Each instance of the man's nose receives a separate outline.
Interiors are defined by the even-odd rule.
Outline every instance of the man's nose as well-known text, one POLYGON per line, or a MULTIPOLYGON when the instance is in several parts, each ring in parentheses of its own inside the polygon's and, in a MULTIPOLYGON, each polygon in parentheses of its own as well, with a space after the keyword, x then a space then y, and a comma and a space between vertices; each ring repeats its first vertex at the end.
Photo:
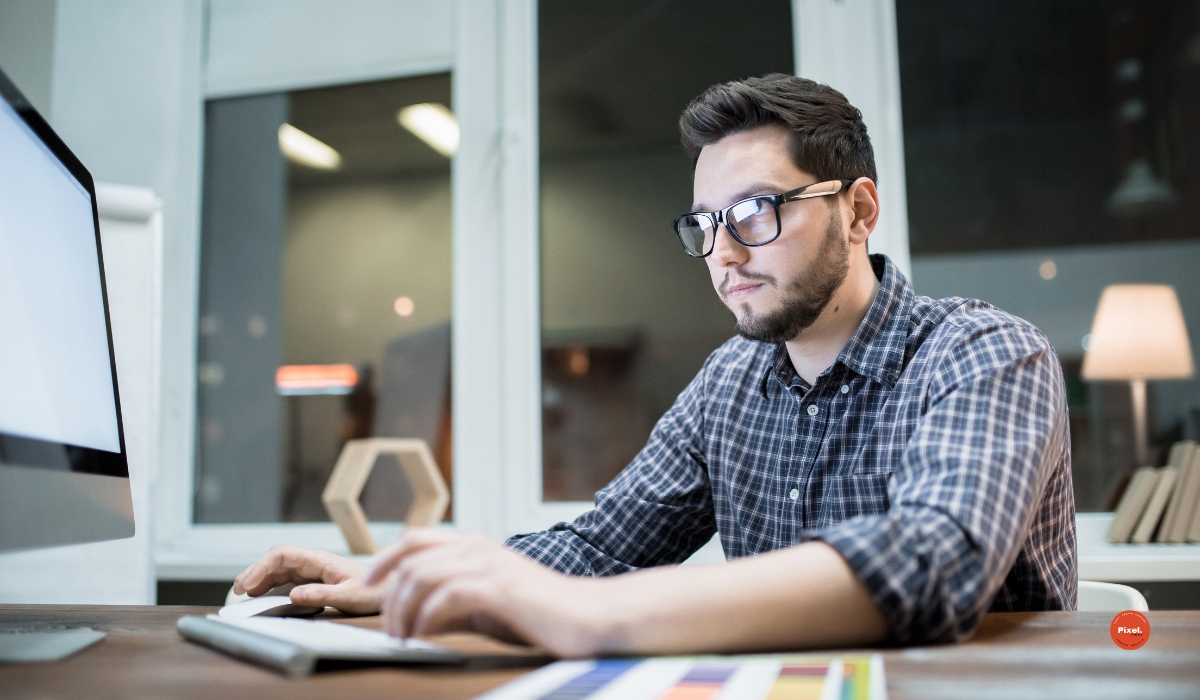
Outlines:
POLYGON ((747 247, 736 240, 725 224, 721 222, 714 231, 714 247, 711 255, 717 265, 724 267, 744 263, 748 253, 747 247))

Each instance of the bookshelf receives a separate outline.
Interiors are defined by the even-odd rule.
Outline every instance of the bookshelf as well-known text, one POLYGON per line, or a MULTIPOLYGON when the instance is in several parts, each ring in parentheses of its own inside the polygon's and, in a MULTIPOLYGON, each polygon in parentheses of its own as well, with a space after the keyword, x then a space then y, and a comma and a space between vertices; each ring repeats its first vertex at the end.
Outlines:
POLYGON ((1200 581, 1200 544, 1111 544, 1105 538, 1114 514, 1110 513, 1080 513, 1076 514, 1079 579, 1111 582, 1184 581, 1200 581))

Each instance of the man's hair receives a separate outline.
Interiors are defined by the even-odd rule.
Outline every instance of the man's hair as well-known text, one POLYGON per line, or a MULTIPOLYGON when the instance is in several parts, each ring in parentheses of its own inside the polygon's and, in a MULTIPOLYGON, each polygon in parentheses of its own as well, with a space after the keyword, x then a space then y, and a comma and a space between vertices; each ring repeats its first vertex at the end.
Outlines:
POLYGON ((878 183, 872 147, 860 111, 849 103, 843 94, 828 86, 803 78, 773 72, 764 76, 714 85, 690 103, 681 116, 679 122, 683 147, 691 157, 694 166, 702 148, 731 134, 777 123, 787 129, 791 138, 790 157, 798 168, 815 176, 819 180, 869 178, 878 183))

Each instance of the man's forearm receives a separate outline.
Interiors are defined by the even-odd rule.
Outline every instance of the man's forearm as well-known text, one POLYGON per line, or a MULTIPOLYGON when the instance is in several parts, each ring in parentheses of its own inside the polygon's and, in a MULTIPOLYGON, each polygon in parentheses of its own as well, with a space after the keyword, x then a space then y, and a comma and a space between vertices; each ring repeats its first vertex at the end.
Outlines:
POLYGON ((664 654, 668 653, 733 652, 866 645, 881 641, 887 633, 886 623, 863 586, 838 552, 825 543, 813 541, 779 551, 721 565, 656 569, 603 580, 596 614, 609 617, 596 626, 601 630, 594 653, 664 654))

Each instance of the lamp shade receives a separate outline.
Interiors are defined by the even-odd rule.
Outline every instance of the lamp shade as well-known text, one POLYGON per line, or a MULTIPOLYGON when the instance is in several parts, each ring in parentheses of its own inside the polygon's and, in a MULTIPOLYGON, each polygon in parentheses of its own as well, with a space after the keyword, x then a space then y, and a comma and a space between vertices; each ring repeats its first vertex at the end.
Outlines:
POLYGON ((1103 290, 1094 319, 1082 369, 1082 377, 1091 380, 1127 380, 1182 379, 1192 377, 1194 372, 1192 355, 1185 322, 1174 288, 1166 285, 1112 285, 1103 290))

